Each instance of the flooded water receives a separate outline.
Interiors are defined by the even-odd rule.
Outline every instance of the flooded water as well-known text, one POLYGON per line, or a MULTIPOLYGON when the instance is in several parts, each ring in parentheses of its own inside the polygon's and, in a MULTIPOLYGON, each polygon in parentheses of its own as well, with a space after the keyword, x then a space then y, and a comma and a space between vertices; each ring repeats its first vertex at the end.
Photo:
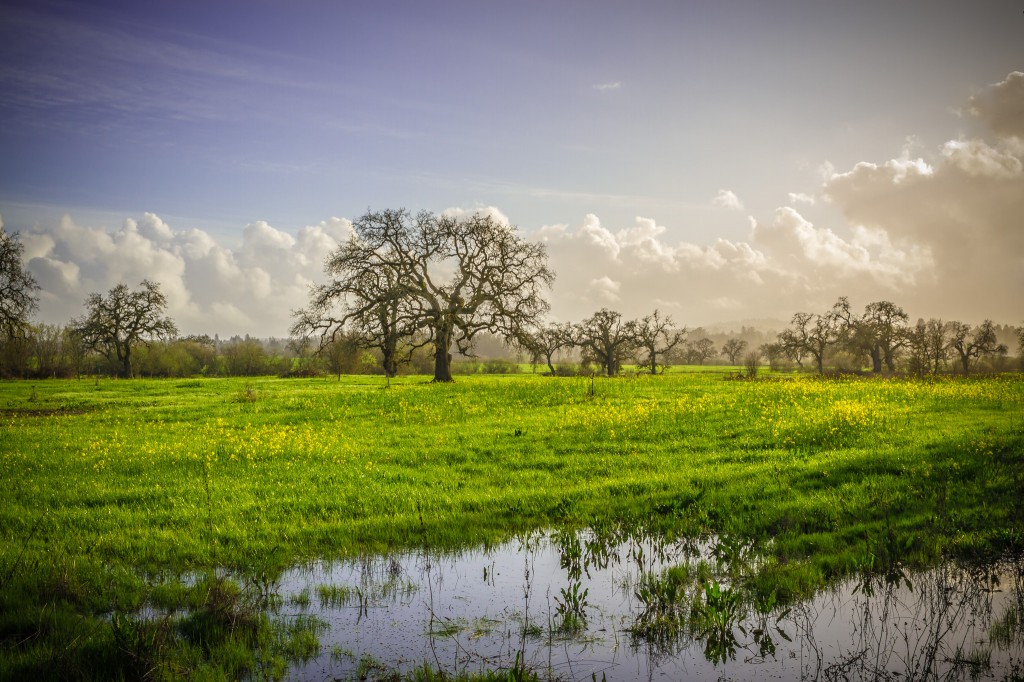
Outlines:
POLYGON ((545 680, 670 680, 691 678, 746 680, 832 679, 1013 679, 1024 674, 1024 571, 1020 563, 1005 562, 982 569, 947 565, 922 573, 863 576, 822 592, 810 601, 780 609, 771 597, 751 602, 736 585, 743 575, 755 569, 758 559, 748 545, 723 537, 702 542, 657 540, 621 532, 538 533, 494 547, 443 555, 423 551, 292 570, 281 580, 282 616, 315 615, 326 622, 320 656, 290 670, 290 677, 303 680, 370 679, 389 671, 407 671, 426 663, 451 673, 511 667, 518 658, 545 680))

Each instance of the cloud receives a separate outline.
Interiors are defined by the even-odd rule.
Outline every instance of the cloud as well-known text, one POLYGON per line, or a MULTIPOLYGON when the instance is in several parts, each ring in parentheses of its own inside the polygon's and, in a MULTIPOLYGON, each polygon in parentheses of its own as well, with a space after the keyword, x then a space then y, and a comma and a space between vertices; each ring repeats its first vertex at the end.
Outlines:
POLYGON ((774 220, 767 224, 754 223, 752 240, 770 255, 770 260, 766 257, 765 266, 802 282, 811 288, 822 288, 831 280, 852 280, 857 277, 866 276, 868 281, 895 291, 902 286, 915 284, 920 276, 928 276, 933 265, 929 251, 914 244, 894 244, 886 232, 859 227, 854 229, 851 238, 843 238, 830 229, 816 227, 792 207, 777 208, 774 220))
POLYGON ((947 141, 942 148, 942 154, 946 161, 971 176, 980 177, 1011 179, 1020 177, 1022 168, 1021 160, 1009 150, 993 148, 980 139, 960 140, 947 141))
POLYGON ((511 224, 509 218, 501 210, 494 206, 480 206, 473 209, 469 209, 458 207, 449 207, 441 212, 442 216, 461 217, 466 217, 474 215, 478 215, 487 218, 491 218, 496 224, 507 226, 511 224))
POLYGON ((967 109, 970 114, 984 122, 998 136, 1024 138, 1024 72, 1013 71, 1003 81, 991 85, 981 93, 970 98, 967 109))
MULTIPOLYGON (((826 182, 823 193, 853 227, 880 235, 894 244, 914 244, 931 255, 933 280, 930 286, 907 289, 907 306, 916 305, 945 314, 977 321, 980 316, 1013 320, 1020 316, 1019 292, 1024 291, 1024 232, 1020 226, 1020 216, 1024 214, 1024 171, 1021 157, 1024 146, 1000 138, 993 142, 974 138, 950 140, 941 146, 927 165, 927 172, 922 172, 922 162, 909 173, 906 165, 897 159, 880 165, 860 163, 847 173, 835 174, 826 182)), ((998 87, 1021 79, 1013 74, 998 87)))
POLYGON ((621 283, 613 280, 607 276, 604 276, 590 281, 590 288, 595 299, 602 303, 613 304, 619 301, 619 292, 621 288, 621 283))
POLYGON ((803 204, 812 206, 816 204, 815 196, 804 193, 798 193, 790 192, 788 195, 789 204, 803 204))
POLYGON ((621 81, 617 81, 613 82, 609 82, 591 85, 593 89, 599 91, 607 91, 620 89, 622 85, 621 81))
POLYGON ((118 230, 77 224, 71 216, 64 216, 57 225, 38 225, 24 236, 28 268, 40 283, 40 316, 44 321, 65 322, 82 313, 85 297, 92 292, 105 292, 121 281, 134 287, 145 278, 158 282, 168 299, 168 311, 184 333, 285 335, 291 322, 290 311, 306 303, 309 283, 322 276, 322 262, 338 243, 352 234, 352 222, 338 217, 300 229, 297 238, 261 220, 244 227, 240 249, 228 249, 207 232, 196 229, 177 229, 150 212, 138 219, 128 218, 118 230))
POLYGON ((747 242, 736 243, 720 239, 708 246, 670 240, 670 230, 649 217, 635 217, 633 225, 613 231, 604 226, 596 215, 588 214, 575 228, 565 225, 545 226, 532 235, 546 244, 557 277, 552 298, 552 316, 560 320, 579 320, 592 314, 601 307, 611 305, 629 317, 650 313, 656 306, 682 323, 692 324, 695 317, 703 321, 723 314, 723 308, 712 300, 721 298, 724 291, 737 300, 763 302, 775 294, 762 277, 781 279, 767 267, 766 256, 747 242))
MULTIPOLYGON (((844 171, 823 163, 823 184, 815 194, 790 193, 772 215, 750 218, 747 235, 696 242, 680 238, 686 225, 669 226, 642 214, 626 224, 606 225, 595 212, 583 215, 577 223, 546 225, 523 235, 545 243, 556 278, 551 296, 553 319, 576 322, 609 305, 631 318, 650 313, 656 307, 688 326, 755 317, 788 319, 794 311, 826 311, 840 295, 850 296, 857 305, 884 298, 902 305, 911 316, 939 316, 977 322, 987 317, 1007 322, 1020 320, 1020 292, 1024 290, 1024 141, 1011 135, 1007 100, 1021 78, 1014 74, 971 101, 977 116, 997 121, 988 137, 955 138, 932 148, 904 146, 889 159, 858 162, 844 171), (806 212, 816 196, 837 214, 821 220, 821 207, 806 212)), ((284 336, 291 322, 290 311, 306 304, 309 283, 321 279, 324 257, 353 232, 351 221, 335 217, 290 233, 261 220, 242 228, 238 248, 228 248, 206 231, 169 224, 155 214, 127 219, 118 229, 81 225, 68 215, 56 223, 21 231, 29 269, 42 286, 40 316, 46 322, 64 322, 81 312, 85 296, 123 281, 133 286, 145 277, 158 281, 169 297, 171 312, 184 332, 284 336)), ((495 206, 446 210, 459 216, 482 211, 507 224, 509 218, 495 206)), ((730 209, 742 205, 735 193, 722 189, 712 202, 730 209)))
POLYGON ((712 200, 712 204, 715 206, 732 210, 743 210, 743 204, 733 191, 724 189, 720 189, 717 194, 712 200))
MULTIPOLYGON (((894 300, 912 315, 953 317, 975 322, 986 317, 1011 321, 1019 318, 1019 292, 1024 290, 1024 233, 1019 226, 1019 216, 1024 215, 1024 174, 1021 145, 960 138, 913 156, 904 148, 893 158, 879 162, 861 162, 842 173, 830 168, 819 195, 837 209, 842 219, 818 226, 791 206, 781 206, 769 220, 750 218, 750 233, 745 239, 718 239, 706 245, 673 238, 673 231, 650 218, 636 217, 633 224, 617 229, 604 225, 596 214, 587 214, 577 226, 558 225, 541 228, 534 236, 546 242, 557 277, 552 313, 560 319, 581 319, 616 296, 616 307, 626 315, 644 315, 656 306, 688 324, 744 317, 788 317, 796 310, 825 310, 842 294, 861 304, 874 300, 894 300)), ((807 195, 792 194, 790 203, 811 204, 807 195)))

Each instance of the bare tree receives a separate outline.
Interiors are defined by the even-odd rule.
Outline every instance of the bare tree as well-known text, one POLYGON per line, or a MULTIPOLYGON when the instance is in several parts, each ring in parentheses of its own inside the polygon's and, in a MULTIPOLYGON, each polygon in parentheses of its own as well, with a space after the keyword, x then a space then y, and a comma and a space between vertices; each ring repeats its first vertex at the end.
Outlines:
POLYGON ((342 332, 334 334, 330 341, 320 347, 319 354, 323 361, 328 372, 338 376, 340 381, 342 374, 354 374, 360 369, 359 360, 359 355, 365 347, 365 339, 357 334, 342 332))
POLYGON ((705 361, 714 358, 717 353, 714 343, 711 339, 705 337, 688 341, 687 346, 686 354, 689 361, 697 363, 699 365, 703 365, 705 361))
POLYGON ((914 327, 910 328, 905 332, 907 348, 909 353, 908 362, 908 369, 915 374, 938 373, 947 360, 949 348, 946 337, 946 325, 940 320, 932 318, 927 321, 919 319, 914 327))
MULTIPOLYGON (((3 347, 3 357, 8 357, 8 346, 27 347, 26 338, 30 318, 37 308, 38 301, 35 293, 39 288, 35 280, 25 267, 22 259, 24 247, 16 233, 7 234, 0 223, 0 343, 3 347)), ((0 372, 16 370, 12 367, 0 367, 0 372)))
POLYGON ((553 323, 542 325, 535 329, 522 331, 515 340, 516 344, 530 353, 533 359, 544 359, 551 374, 556 372, 553 362, 554 357, 560 350, 576 345, 575 328, 570 323, 553 323))
POLYGON ((767 360, 771 371, 776 371, 778 367, 778 360, 784 356, 784 351, 782 345, 777 342, 760 344, 757 350, 759 356, 767 360))
POLYGON ((724 355, 728 358, 731 365, 736 365, 747 346, 746 341, 734 338, 729 338, 723 345, 721 350, 724 355))
POLYGON ((639 350, 643 351, 643 363, 648 369, 652 375, 657 373, 659 364, 658 357, 666 355, 685 339, 687 332, 686 328, 676 329, 670 316, 661 317, 657 309, 653 313, 641 319, 635 326, 636 344, 639 350))
POLYGON ((760 367, 761 356, 759 348, 751 351, 744 356, 744 363, 747 372, 746 376, 750 379, 756 378, 760 367))
POLYGON ((923 319, 919 319, 915 326, 909 329, 907 333, 908 350, 907 369, 915 375, 921 376, 931 371, 931 363, 927 341, 927 328, 926 323, 923 319))
POLYGON ((969 325, 958 321, 949 322, 950 346, 957 353, 964 375, 968 374, 971 360, 985 355, 1004 354, 1008 351, 1007 345, 998 343, 994 325, 991 320, 986 320, 972 331, 969 325))
POLYGON ((932 318, 927 321, 925 328, 926 337, 925 341, 931 365, 931 369, 932 373, 938 373, 946 364, 949 358, 949 344, 946 334, 946 326, 941 319, 936 319, 932 318))
POLYGON ((594 357, 609 377, 617 375, 624 360, 631 356, 637 347, 636 321, 623 321, 620 313, 606 309, 602 309, 583 321, 576 328, 577 344, 594 357))
MULTIPOLYGON (((802 358, 805 354, 814 357, 818 374, 823 373, 824 359, 827 350, 837 339, 837 332, 831 316, 823 316, 811 313, 797 313, 792 318, 791 327, 780 333, 778 337, 782 346, 791 357, 802 358)), ((802 364, 800 359, 797 359, 798 364, 802 364)))
POLYGON ((119 365, 121 376, 129 377, 133 375, 132 362, 132 353, 138 344, 148 344, 155 339, 168 339, 177 334, 177 329, 172 320, 163 314, 168 302, 157 284, 148 280, 142 280, 139 290, 132 291, 123 283, 111 288, 106 297, 97 293, 90 294, 85 303, 87 310, 85 317, 71 321, 71 326, 85 348, 101 352, 113 363, 119 365))
POLYGON ((895 371, 895 358, 897 351, 907 345, 906 326, 909 318, 902 308, 889 301, 880 301, 868 303, 862 316, 855 315, 852 311, 847 297, 840 297, 832 309, 831 316, 836 323, 839 340, 851 350, 865 353, 871 358, 873 373, 881 373, 883 361, 887 370, 891 372, 895 371))
POLYGON ((319 335, 318 353, 322 355, 337 350, 334 342, 343 338, 345 343, 355 342, 360 347, 377 349, 381 352, 383 369, 388 378, 395 376, 401 362, 408 359, 415 349, 430 342, 430 337, 415 334, 421 322, 418 306, 407 295, 400 271, 392 263, 367 261, 365 246, 353 238, 339 247, 326 259, 325 270, 332 279, 326 284, 311 286, 311 303, 305 308, 292 313, 296 319, 290 333, 303 337, 319 335), (400 345, 404 347, 405 353, 399 354, 400 345))
POLYGON ((65 328, 59 326, 42 323, 32 327, 31 338, 36 365, 34 375, 42 377, 53 377, 68 376, 72 374, 72 369, 70 359, 69 336, 65 328))
MULTIPOLYGON (((540 294, 554 281, 543 245, 521 240, 512 226, 504 225, 487 215, 455 216, 421 212, 414 217, 403 209, 367 213, 354 224, 355 235, 339 247, 329 261, 338 288, 324 292, 324 302, 340 305, 346 312, 337 319, 359 319, 368 313, 375 320, 395 321, 399 337, 411 328, 423 331, 425 341, 434 344, 434 381, 451 381, 451 351, 453 344, 463 353, 471 352, 474 336, 485 330, 511 340, 523 329, 536 324, 549 307, 540 294)), ((305 330, 316 324, 315 304, 310 319, 304 321, 300 310, 299 321, 305 330)))

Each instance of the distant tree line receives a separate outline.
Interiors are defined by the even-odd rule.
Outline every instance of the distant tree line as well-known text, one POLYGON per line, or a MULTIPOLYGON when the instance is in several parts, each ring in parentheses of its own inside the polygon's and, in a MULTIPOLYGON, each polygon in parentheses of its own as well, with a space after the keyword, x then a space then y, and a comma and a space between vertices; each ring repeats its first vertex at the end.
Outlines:
MULTIPOLYGON (((0 343, 0 378, 72 378, 95 375, 144 377, 243 376, 311 376, 353 374, 384 374, 381 355, 349 336, 340 336, 318 353, 309 343, 300 339, 256 338, 247 335, 224 338, 195 335, 161 339, 155 338, 138 343, 132 351, 130 374, 116 358, 84 346, 73 325, 41 324, 29 324, 20 338, 0 343)), ((458 357, 452 366, 455 373, 510 373, 518 370, 518 365, 508 359, 497 357, 483 359, 458 357)), ((426 350, 420 350, 399 367, 399 373, 431 374, 434 360, 426 350)))
POLYGON ((829 369, 841 371, 869 371, 874 374, 904 372, 921 375, 952 371, 967 374, 977 369, 1000 370, 1011 369, 1007 360, 1009 345, 999 341, 1000 332, 1011 332, 1017 345, 1018 369, 1024 369, 1024 328, 1001 328, 989 319, 974 327, 958 320, 920 319, 911 326, 909 315, 898 305, 889 301, 868 302, 862 313, 855 312, 847 297, 840 297, 831 309, 822 313, 796 313, 787 329, 780 333, 773 351, 776 356, 787 359, 800 367, 809 366, 820 374, 829 369))
MULTIPOLYGON (((718 344, 706 330, 676 328, 669 317, 657 313, 638 320, 624 320, 619 313, 604 309, 578 324, 552 324, 540 327, 520 341, 520 346, 528 351, 532 361, 545 363, 550 373, 573 371, 568 365, 557 369, 553 359, 558 352, 564 357, 576 349, 583 372, 589 365, 610 376, 617 374, 626 362, 635 363, 638 371, 657 373, 669 365, 725 364, 743 367, 750 377, 765 363, 774 371, 784 370, 886 374, 901 372, 918 375, 955 372, 1024 370, 1024 327, 999 326, 988 320, 975 327, 959 321, 919 320, 911 326, 907 313, 890 301, 870 302, 861 314, 855 313, 846 297, 841 297, 832 309, 824 313, 795 313, 789 326, 772 339, 753 345, 746 339, 724 334, 718 344), (1017 353, 1016 363, 1009 358, 1009 345, 999 341, 1000 337, 1013 339, 1017 353)), ((745 329, 742 336, 763 338, 764 334, 745 329)))
POLYGON ((312 288, 309 306, 295 312, 291 340, 179 336, 175 323, 165 313, 167 302, 158 285, 145 279, 135 290, 120 282, 105 294, 89 294, 83 315, 64 325, 32 324, 39 286, 23 266, 21 241, 0 229, 0 376, 42 378, 105 374, 129 377, 300 375, 375 373, 393 376, 399 373, 433 374, 435 381, 450 381, 453 374, 477 372, 508 373, 520 370, 515 355, 552 374, 601 372, 614 377, 627 364, 654 375, 676 364, 704 365, 715 361, 744 366, 750 376, 765 362, 774 370, 931 374, 953 372, 1024 370, 1024 327, 998 326, 989 319, 974 327, 958 320, 920 319, 913 325, 903 308, 890 301, 874 301, 857 313, 846 297, 840 297, 829 311, 794 313, 789 326, 772 338, 752 328, 730 335, 680 327, 658 311, 632 321, 605 307, 578 323, 545 322, 548 305, 540 294, 553 280, 542 245, 522 241, 512 228, 483 215, 447 216, 391 210, 367 213, 355 223, 355 235, 330 255, 325 266, 330 282, 312 288), (1002 338, 1016 344, 1016 364, 1009 359, 1009 346, 1002 338), (483 359, 475 357, 481 346, 490 346, 483 359))

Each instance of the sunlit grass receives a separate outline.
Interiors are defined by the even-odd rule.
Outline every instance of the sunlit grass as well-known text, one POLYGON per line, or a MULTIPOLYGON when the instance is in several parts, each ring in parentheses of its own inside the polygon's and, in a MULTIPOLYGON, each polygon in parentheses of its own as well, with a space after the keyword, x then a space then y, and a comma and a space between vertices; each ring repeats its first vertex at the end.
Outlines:
MULTIPOLYGON (((926 563, 951 554, 993 553, 1021 545, 1024 441, 1024 382, 1019 375, 931 380, 793 377, 726 381, 727 371, 612 378, 520 376, 463 377, 453 385, 431 385, 423 377, 382 378, 147 381, 62 381, 0 384, 0 630, 6 669, 34 670, 70 626, 55 614, 52 632, 40 626, 40 613, 94 616, 153 603, 159 576, 184 575, 215 568, 234 569, 241 576, 278 571, 299 561, 339 557, 396 547, 465 545, 532 528, 628 519, 688 532, 725 532, 772 543, 763 578, 796 595, 857 569, 887 536, 899 537, 905 563, 926 563)), ((109 642, 110 627, 88 619, 102 635, 75 641, 109 642)))

